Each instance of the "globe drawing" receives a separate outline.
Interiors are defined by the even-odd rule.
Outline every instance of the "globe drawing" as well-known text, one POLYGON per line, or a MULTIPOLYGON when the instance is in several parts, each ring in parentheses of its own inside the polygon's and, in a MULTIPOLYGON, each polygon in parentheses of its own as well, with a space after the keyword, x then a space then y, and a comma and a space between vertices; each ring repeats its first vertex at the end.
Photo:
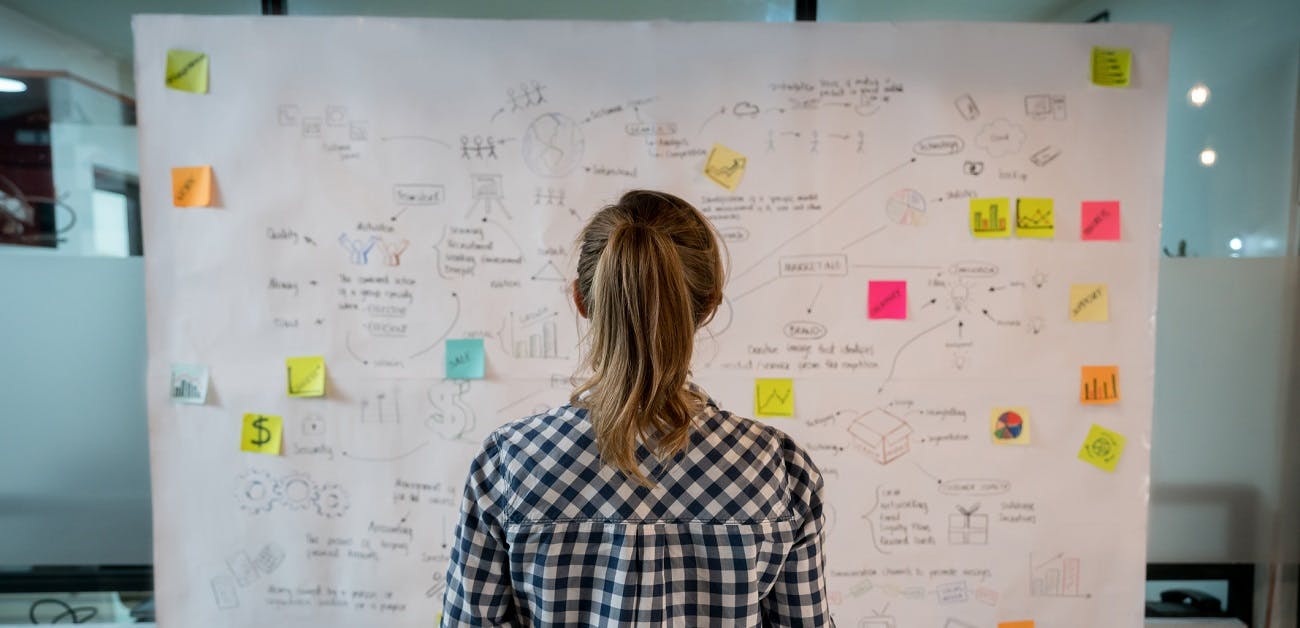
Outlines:
POLYGON ((531 123, 525 133, 522 142, 523 158, 530 169, 539 176, 552 177, 562 177, 571 172, 580 162, 585 146, 585 141, 580 128, 572 118, 558 113, 548 113, 540 116, 531 123))

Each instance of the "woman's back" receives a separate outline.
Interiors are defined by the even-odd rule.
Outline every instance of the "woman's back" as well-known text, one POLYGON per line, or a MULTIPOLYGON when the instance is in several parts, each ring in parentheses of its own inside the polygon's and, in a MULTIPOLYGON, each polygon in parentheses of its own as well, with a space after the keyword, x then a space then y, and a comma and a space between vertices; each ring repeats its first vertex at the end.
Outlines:
POLYGON ((823 586, 821 476, 805 452, 778 429, 722 411, 709 399, 693 422, 688 447, 661 465, 644 445, 636 452, 643 473, 655 483, 650 487, 601 462, 587 410, 569 405, 506 425, 492 434, 473 464, 465 501, 472 507, 453 549, 444 616, 449 625, 465 622, 512 625, 651 625, 698 626, 825 625, 830 622, 823 586))

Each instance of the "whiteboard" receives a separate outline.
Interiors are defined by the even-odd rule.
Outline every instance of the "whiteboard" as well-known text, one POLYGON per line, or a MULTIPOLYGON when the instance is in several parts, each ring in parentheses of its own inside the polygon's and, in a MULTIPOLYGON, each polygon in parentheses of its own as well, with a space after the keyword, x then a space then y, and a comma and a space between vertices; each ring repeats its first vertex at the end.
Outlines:
POLYGON ((1135 25, 631 23, 143 16, 134 20, 147 255, 150 425, 158 604, 163 625, 426 626, 439 611, 448 551, 468 461, 494 426, 564 403, 577 365, 581 325, 566 294, 574 265, 573 238, 592 212, 634 186, 670 190, 700 206, 726 240, 730 254, 726 302, 697 340, 694 377, 725 407, 745 416, 789 393, 756 397, 756 378, 791 378, 795 416, 765 419, 806 446, 826 477, 828 596, 839 626, 992 628, 1000 622, 1035 620, 1038 626, 1139 626, 1142 612, 1168 29, 1135 25), (162 79, 169 47, 206 52, 212 72, 207 95, 166 89, 162 79), (210 164, 216 180, 213 207, 173 208, 170 168, 210 164), (323 399, 287 397, 286 357, 323 355, 329 391, 323 399), (445 340, 482 337, 488 366, 482 380, 445 380, 445 340), (244 413, 283 416, 283 455, 239 451, 244 413), (1130 86, 1097 87, 1088 74, 1094 45, 1132 51, 1130 86), (175 363, 205 365, 211 376, 205 405, 174 404, 168 393, 175 363), (1081 447, 1094 424, 1127 439, 1112 472, 1080 460, 1081 447), (1119 203, 1118 240, 1084 239, 1093 201, 1119 203), (1118 366, 1116 403, 1084 404, 1110 376, 1081 380, 1087 365, 1118 366), (1106 322, 1083 322, 1100 299, 1070 294, 1076 286, 1106 286, 1106 322), (705 167, 716 144, 745 157, 705 167), (979 238, 1010 221, 1013 237, 979 238), (1053 199, 1050 216, 1041 206, 1016 199, 1053 199), (996 211, 974 199, 1006 199, 996 211), (709 176, 740 181, 728 190, 709 176))

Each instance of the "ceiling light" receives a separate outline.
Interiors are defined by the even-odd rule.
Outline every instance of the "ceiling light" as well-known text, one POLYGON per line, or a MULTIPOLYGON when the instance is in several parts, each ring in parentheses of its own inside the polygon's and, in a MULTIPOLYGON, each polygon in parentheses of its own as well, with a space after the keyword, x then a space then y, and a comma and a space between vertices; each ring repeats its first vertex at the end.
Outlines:
POLYGON ((1210 91, 1208 87, 1201 83, 1196 83, 1188 92, 1188 99, 1191 104, 1196 107, 1201 107, 1207 102, 1210 96, 1210 91))
POLYGON ((1217 160, 1217 155, 1216 151, 1210 148, 1203 149, 1199 156, 1201 164, 1205 166, 1213 166, 1217 160))
POLYGON ((0 92, 15 93, 25 92, 27 89, 27 85, 23 82, 15 79, 0 77, 0 92))

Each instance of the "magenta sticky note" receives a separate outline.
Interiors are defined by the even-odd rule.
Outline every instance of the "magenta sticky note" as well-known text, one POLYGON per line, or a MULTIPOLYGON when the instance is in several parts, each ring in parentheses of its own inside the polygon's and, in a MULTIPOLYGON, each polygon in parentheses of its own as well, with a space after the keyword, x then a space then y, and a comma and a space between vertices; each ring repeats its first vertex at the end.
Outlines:
POLYGON ((868 286, 867 313, 869 319, 907 319, 907 285, 905 281, 870 281, 868 286))
POLYGON ((1119 240, 1121 236, 1121 224, 1120 203, 1116 201, 1084 201, 1082 205, 1081 220, 1081 239, 1097 241, 1119 240))

